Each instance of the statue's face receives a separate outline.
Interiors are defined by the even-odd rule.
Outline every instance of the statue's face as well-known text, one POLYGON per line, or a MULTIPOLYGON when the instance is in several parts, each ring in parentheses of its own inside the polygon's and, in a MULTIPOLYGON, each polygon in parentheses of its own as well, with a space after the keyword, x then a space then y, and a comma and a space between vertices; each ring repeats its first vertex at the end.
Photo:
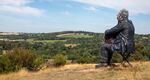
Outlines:
POLYGON ((120 12, 117 16, 117 20, 120 21, 124 20, 123 19, 121 15, 120 16, 120 12))

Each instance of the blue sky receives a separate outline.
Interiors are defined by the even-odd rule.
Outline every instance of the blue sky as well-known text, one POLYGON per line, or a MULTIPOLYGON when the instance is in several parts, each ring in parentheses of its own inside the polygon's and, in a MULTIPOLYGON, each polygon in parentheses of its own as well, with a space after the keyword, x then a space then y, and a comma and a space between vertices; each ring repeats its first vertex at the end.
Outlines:
POLYGON ((117 21, 116 16, 119 10, 124 8, 129 10, 130 15, 129 20, 130 18, 133 22, 136 30, 136 33, 143 34, 150 34, 150 8, 149 10, 150 5, 147 3, 150 3, 150 0, 139 0, 89 0, 0 0, 0 32, 49 32, 66 31, 70 30, 73 31, 79 31, 77 30, 96 32, 104 32, 105 30, 110 28, 116 25, 117 21))

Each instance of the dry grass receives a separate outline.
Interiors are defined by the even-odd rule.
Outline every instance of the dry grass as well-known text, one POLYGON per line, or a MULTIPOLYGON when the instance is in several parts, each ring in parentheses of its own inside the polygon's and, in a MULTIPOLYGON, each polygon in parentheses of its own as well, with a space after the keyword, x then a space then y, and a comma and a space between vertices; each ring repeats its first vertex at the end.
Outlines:
POLYGON ((0 76, 0 80, 18 80, 18 79, 28 75, 29 73, 27 70, 23 69, 21 71, 17 72, 15 72, 7 74, 1 74, 0 76))
POLYGON ((126 67, 126 68, 121 66, 117 67, 110 67, 95 69, 95 64, 76 64, 66 65, 62 67, 58 68, 51 67, 47 69, 39 71, 40 72, 29 72, 26 70, 24 70, 24 69, 18 72, 11 73, 7 74, 0 75, 0 80, 150 80, 150 62, 132 62, 133 66, 134 67, 126 67))

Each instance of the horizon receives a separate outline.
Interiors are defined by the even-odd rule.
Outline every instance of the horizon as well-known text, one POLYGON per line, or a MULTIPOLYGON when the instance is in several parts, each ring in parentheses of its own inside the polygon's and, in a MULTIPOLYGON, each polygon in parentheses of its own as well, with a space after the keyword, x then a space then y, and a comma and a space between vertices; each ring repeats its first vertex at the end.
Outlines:
POLYGON ((126 8, 129 12, 129 18, 133 23, 135 27, 135 33, 138 34, 150 34, 149 28, 150 22, 149 24, 150 18, 150 8, 149 10, 150 5, 148 4, 150 0, 146 1, 136 0, 122 0, 118 1, 108 0, 100 0, 102 1, 97 0, 93 1, 94 0, 0 0, 0 28, 1 28, 0 32, 14 32, 35 33, 48 33, 66 31, 83 31, 99 33, 104 33, 106 29, 109 29, 113 27, 117 24, 116 16, 119 11, 120 10, 126 8))
MULTIPOLYGON (((53 32, 0 32, 1 33, 28 33, 26 34, 31 33, 35 34, 34 33, 36 34, 41 33, 53 33, 66 32, 71 32, 69 31, 55 31, 53 32)), ((150 35, 150 33, 135 33, 135 35, 150 35)), ((84 32, 93 33, 97 33, 104 34, 104 32, 98 32, 86 31, 82 31, 84 32)), ((72 31, 75 32, 81 32, 79 31, 72 31)))

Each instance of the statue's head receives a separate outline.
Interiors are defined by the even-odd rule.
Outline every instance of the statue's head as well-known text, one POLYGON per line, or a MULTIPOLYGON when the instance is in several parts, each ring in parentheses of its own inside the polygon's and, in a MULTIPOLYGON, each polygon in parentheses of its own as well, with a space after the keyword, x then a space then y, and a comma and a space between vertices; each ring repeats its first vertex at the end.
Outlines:
POLYGON ((120 11, 117 16, 117 20, 119 21, 122 21, 128 19, 129 14, 128 10, 124 9, 120 10, 120 11))

